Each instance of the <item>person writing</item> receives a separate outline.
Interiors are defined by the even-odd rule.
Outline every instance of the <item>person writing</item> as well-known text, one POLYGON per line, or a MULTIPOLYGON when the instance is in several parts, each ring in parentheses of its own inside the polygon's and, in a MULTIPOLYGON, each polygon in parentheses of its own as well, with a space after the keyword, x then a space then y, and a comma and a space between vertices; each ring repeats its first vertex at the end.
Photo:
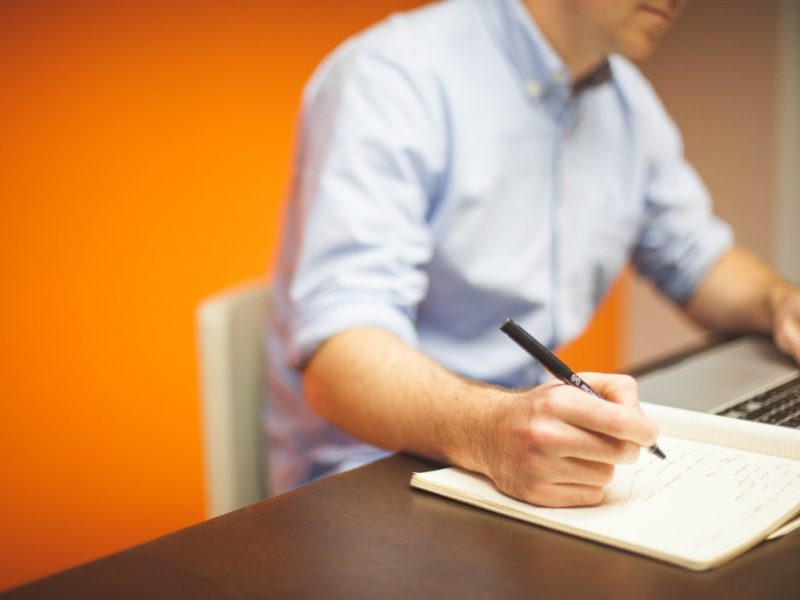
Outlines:
POLYGON ((651 87, 631 62, 649 57, 686 4, 671 0, 448 0, 388 19, 343 44, 323 62, 305 89, 294 173, 281 250, 274 276, 274 306, 268 334, 270 396, 268 414, 272 487, 278 492, 394 451, 405 451, 484 473, 507 495, 545 506, 591 505, 600 502, 616 465, 635 462, 641 447, 652 447, 659 432, 640 410, 634 381, 626 376, 583 372, 581 376, 605 401, 549 377, 497 329, 509 317, 553 349, 579 335, 616 276, 629 262, 699 324, 715 331, 771 331, 778 348, 800 359, 800 291, 734 242, 730 228, 713 214, 707 191, 683 156, 680 136, 651 87))

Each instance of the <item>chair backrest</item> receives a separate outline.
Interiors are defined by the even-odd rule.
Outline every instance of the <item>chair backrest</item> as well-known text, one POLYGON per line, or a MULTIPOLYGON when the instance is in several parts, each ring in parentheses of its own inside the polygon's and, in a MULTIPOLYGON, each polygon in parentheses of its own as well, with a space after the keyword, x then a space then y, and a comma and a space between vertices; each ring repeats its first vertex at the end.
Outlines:
POLYGON ((201 389, 201 409, 204 439, 206 513, 208 517, 220 515, 266 498, 269 492, 265 468, 266 447, 263 432, 262 416, 266 390, 265 381, 266 359, 264 324, 270 305, 270 289, 265 281, 255 281, 226 289, 202 301, 197 310, 201 389))

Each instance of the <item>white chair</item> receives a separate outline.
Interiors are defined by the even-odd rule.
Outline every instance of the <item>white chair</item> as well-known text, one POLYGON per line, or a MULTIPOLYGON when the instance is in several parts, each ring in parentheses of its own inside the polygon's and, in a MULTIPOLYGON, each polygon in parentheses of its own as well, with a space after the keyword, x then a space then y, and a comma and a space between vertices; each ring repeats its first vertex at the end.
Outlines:
POLYGON ((265 445, 262 430, 262 413, 265 396, 265 364, 264 322, 271 303, 268 283, 258 280, 226 289, 205 299, 199 304, 196 314, 199 349, 201 392, 201 415, 203 427, 206 505, 207 517, 217 516, 266 498, 269 492, 265 470, 265 445))

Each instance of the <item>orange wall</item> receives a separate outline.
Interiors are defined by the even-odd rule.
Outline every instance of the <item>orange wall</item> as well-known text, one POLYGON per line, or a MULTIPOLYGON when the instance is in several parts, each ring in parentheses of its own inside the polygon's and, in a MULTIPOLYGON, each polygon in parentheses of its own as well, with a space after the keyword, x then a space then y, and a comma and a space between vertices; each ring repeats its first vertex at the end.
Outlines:
MULTIPOLYGON (((267 272, 276 243, 279 210, 288 170, 293 124, 301 86, 318 60, 342 38, 392 10, 420 3, 414 0, 308 1, 294 4, 250 1, 135 2, 6 0, 0 3, 0 249, 2 284, 0 305, 0 590, 201 521, 203 504, 193 320, 193 309, 201 297, 230 283, 267 272)), ((617 365, 616 315, 623 293, 620 289, 590 340, 610 350, 594 354, 572 349, 569 355, 581 365, 607 370, 617 365)))

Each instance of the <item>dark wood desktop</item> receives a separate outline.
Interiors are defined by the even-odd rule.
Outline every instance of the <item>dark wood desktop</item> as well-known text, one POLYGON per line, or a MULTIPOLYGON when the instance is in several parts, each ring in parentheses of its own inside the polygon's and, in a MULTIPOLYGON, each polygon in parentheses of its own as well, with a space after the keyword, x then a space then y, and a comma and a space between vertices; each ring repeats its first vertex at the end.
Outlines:
POLYGON ((716 570, 697 573, 609 547, 517 521, 409 488, 411 471, 433 468, 435 464, 404 455, 396 455, 365 467, 315 483, 116 554, 17 588, 4 595, 9 598, 194 598, 408 598, 412 599, 525 598, 700 598, 707 600, 738 598, 797 598, 800 587, 800 531, 761 545, 716 570))

